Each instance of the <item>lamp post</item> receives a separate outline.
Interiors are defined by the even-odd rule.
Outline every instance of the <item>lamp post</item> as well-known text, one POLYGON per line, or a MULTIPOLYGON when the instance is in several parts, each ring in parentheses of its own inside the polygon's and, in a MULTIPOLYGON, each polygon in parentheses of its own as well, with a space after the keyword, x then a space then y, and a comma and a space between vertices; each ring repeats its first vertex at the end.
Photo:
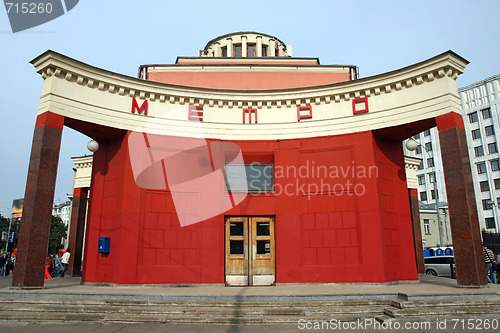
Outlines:
POLYGON ((4 253, 8 253, 7 252, 10 236, 10 232, 11 228, 12 220, 11 210, 9 208, 9 226, 6 240, 5 241, 5 246, 4 253))
MULTIPOLYGON (((434 189, 436 205, 437 218, 438 222, 438 229, 440 242, 440 246, 444 246, 443 234, 442 229, 442 224, 440 216, 440 211, 439 192, 437 186, 437 171, 435 167, 435 162, 433 161, 432 169, 434 173, 434 189)), ((416 150, 419 145, 427 154, 429 158, 433 158, 424 146, 419 143, 412 137, 408 139, 405 145, 408 150, 412 151, 416 150)))

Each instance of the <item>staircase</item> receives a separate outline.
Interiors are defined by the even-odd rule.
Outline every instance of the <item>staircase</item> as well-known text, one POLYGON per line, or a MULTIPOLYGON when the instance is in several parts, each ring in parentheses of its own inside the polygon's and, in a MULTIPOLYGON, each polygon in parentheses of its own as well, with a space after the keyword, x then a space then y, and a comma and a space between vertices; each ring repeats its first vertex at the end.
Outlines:
MULTIPOLYGON (((464 320, 471 319, 483 319, 496 320, 497 329, 500 325, 500 295, 492 296, 484 299, 478 298, 468 298, 464 297, 448 299, 436 297, 429 297, 429 299, 409 300, 399 299, 391 301, 390 307, 384 310, 384 315, 375 317, 380 322, 417 322, 428 321, 433 323, 442 322, 446 320, 452 325, 447 327, 462 328, 462 324, 468 325, 464 320)), ((480 327, 475 328, 480 330, 480 327)))
POLYGON ((377 322, 382 324, 391 322, 434 321, 450 318, 488 318, 500 320, 500 294, 478 295, 442 296, 436 295, 415 297, 402 294, 336 295, 292 296, 188 296, 156 295, 142 296, 138 295, 38 293, 34 292, 0 292, 0 320, 33 321, 66 321, 129 322, 247 324, 297 323, 301 320, 311 322, 324 322, 332 320, 340 322, 365 321, 377 322))

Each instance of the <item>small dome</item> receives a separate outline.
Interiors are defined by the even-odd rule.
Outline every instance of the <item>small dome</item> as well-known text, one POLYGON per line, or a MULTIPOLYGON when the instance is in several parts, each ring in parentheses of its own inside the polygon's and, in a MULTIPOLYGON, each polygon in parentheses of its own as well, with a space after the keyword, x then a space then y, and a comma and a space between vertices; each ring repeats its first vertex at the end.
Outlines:
POLYGON ((208 42, 204 49, 200 51, 200 56, 205 57, 246 57, 250 58, 257 57, 288 57, 292 56, 291 51, 291 46, 285 45, 282 41, 275 37, 270 35, 254 32, 237 32, 220 36, 208 42))

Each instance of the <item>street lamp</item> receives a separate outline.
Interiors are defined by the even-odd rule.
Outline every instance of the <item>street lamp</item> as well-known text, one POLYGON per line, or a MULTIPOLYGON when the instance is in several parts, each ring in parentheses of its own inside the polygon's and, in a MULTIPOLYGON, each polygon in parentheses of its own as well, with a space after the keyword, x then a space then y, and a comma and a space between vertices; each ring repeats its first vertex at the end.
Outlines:
POLYGON ((87 147, 88 150, 92 152, 95 152, 99 149, 99 145, 97 141, 93 139, 92 140, 88 142, 87 147))

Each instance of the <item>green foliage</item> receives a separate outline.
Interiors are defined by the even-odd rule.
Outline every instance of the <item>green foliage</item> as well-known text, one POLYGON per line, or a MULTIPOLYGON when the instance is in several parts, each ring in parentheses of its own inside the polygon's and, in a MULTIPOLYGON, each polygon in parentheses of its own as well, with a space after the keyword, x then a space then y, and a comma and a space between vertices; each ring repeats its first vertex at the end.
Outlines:
MULTIPOLYGON (((13 219, 10 230, 12 232, 14 232, 14 238, 12 243, 9 243, 9 246, 7 252, 12 252, 14 248, 17 243, 18 237, 19 224, 17 221, 17 219, 13 219)), ((2 232, 6 232, 6 234, 9 230, 9 219, 5 217, 0 215, 0 236, 2 232)), ((0 244, 0 249, 3 251, 5 248, 5 241, 1 241, 0 244)))
MULTIPOLYGON (((48 251, 49 249, 49 253, 54 254, 64 247, 61 243, 61 238, 66 238, 67 228, 63 222, 60 217, 52 216, 48 251)), ((19 232, 19 228, 22 221, 17 222, 14 218, 11 225, 11 232, 14 232, 14 238, 13 242, 9 244, 8 252, 13 252, 14 247, 17 243, 19 232)), ((8 232, 9 228, 9 219, 4 217, 0 215, 0 235, 2 231, 8 232)), ((2 251, 5 247, 5 241, 0 242, 0 247, 2 251)))
POLYGON ((67 226, 63 222, 60 217, 56 216, 52 216, 49 243, 48 253, 53 254, 57 253, 59 249, 63 249, 63 244, 61 244, 61 239, 66 238, 67 226))

